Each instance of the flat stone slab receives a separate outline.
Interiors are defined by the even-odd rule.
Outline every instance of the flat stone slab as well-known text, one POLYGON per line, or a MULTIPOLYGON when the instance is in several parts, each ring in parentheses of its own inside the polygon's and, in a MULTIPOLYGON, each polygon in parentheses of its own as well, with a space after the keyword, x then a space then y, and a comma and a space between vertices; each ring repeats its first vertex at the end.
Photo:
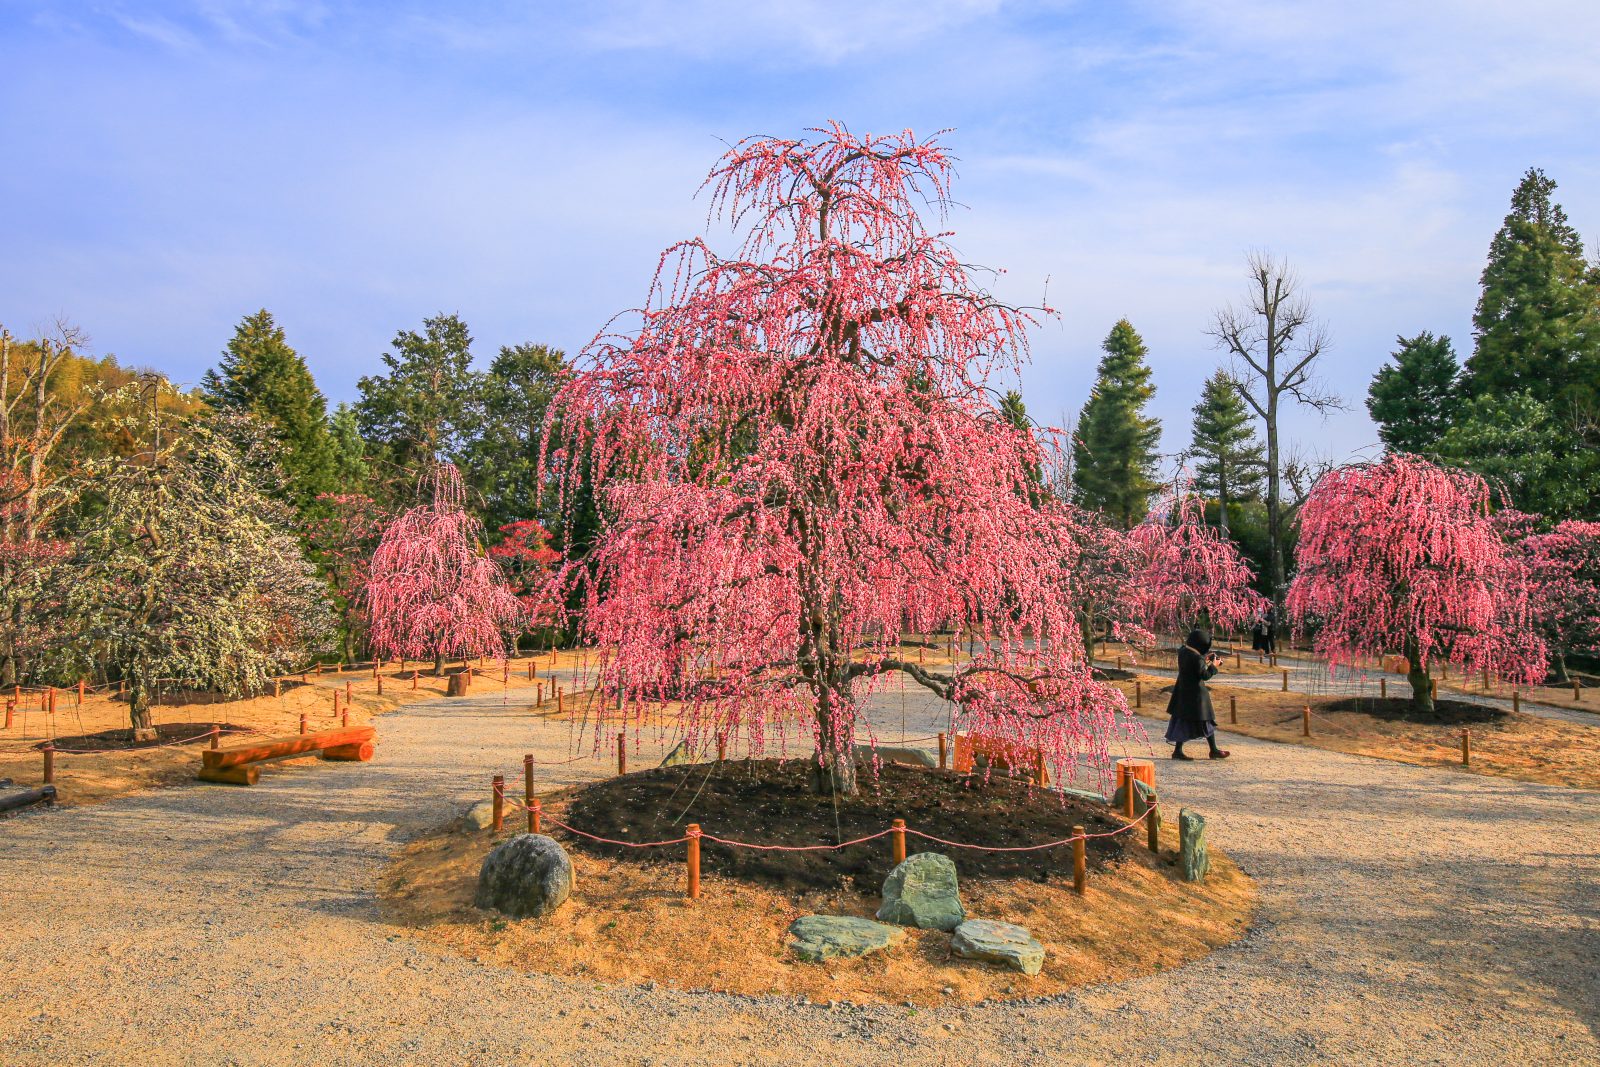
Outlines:
POLYGON ((855 958, 888 948, 905 938, 903 929, 859 917, 814 915, 797 918, 789 927, 790 949, 803 960, 817 962, 832 958, 855 958))
POLYGON ((925 929, 953 930, 966 918, 959 894, 956 868, 950 858, 937 853, 925 852, 912 855, 892 869, 884 884, 882 904, 876 915, 880 921, 925 929))
POLYGON ((955 928, 951 946, 956 954, 964 958, 1006 965, 1027 975, 1037 975, 1041 969, 1045 954, 1044 947, 1024 927, 999 921, 978 919, 965 921, 955 928))

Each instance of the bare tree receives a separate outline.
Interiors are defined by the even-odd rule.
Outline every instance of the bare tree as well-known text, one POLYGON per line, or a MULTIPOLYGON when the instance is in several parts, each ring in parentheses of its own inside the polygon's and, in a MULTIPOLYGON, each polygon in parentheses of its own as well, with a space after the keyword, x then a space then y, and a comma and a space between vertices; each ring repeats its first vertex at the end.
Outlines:
POLYGON ((1315 377, 1316 362, 1329 345, 1325 328, 1313 317, 1310 304, 1288 264, 1260 251, 1247 255, 1249 286, 1241 305, 1230 304, 1218 311, 1209 333, 1230 356, 1230 371, 1245 401, 1261 419, 1265 433, 1270 576, 1278 618, 1282 620, 1287 581, 1284 557, 1282 485, 1285 471, 1278 419, 1285 397, 1322 413, 1343 408, 1340 398, 1321 389, 1315 377))

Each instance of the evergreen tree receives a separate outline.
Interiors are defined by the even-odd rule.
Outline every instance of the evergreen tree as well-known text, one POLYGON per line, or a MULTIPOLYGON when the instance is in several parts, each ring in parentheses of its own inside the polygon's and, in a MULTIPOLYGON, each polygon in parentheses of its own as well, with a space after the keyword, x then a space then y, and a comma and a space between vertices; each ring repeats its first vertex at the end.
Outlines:
POLYGON ((1216 498, 1218 505, 1219 524, 1224 531, 1229 529, 1229 504, 1253 498, 1260 493, 1264 469, 1264 452, 1253 431, 1251 414, 1247 411, 1236 382, 1219 368, 1205 383, 1200 401, 1192 409, 1194 417, 1189 455, 1195 460, 1194 481, 1196 490, 1204 496, 1216 498))
POLYGON ((1151 372, 1145 363, 1146 347, 1132 325, 1124 318, 1113 327, 1102 345, 1105 355, 1099 364, 1097 381, 1080 414, 1074 446, 1075 497, 1079 504, 1102 510, 1126 530, 1144 518, 1150 498, 1160 487, 1154 479, 1157 458, 1156 446, 1160 436, 1159 420, 1143 415, 1143 408, 1156 391, 1150 383, 1151 372))
POLYGON ((329 419, 329 431, 337 483, 343 492, 358 493, 370 482, 371 470, 367 461, 366 444, 361 435, 359 422, 354 407, 340 402, 329 419))
MULTIPOLYGON (((1033 424, 1027 413, 1024 401, 1019 390, 1011 389, 1006 392, 1001 399, 999 409, 1001 417, 1009 424, 1019 431, 1032 437, 1033 432, 1033 424)), ((1042 497, 1040 489, 1043 485, 1043 473, 1040 463, 1029 463, 1028 468, 1031 480, 1035 487, 1029 491, 1030 498, 1038 502, 1042 497)))
POLYGON ((541 344, 522 344, 501 348, 482 381, 482 430, 469 447, 466 465, 473 487, 484 503, 484 525, 492 531, 519 520, 546 518, 540 513, 541 495, 536 484, 536 472, 548 405, 569 371, 564 351, 541 344))
POLYGON ((1425 331, 1412 338, 1397 337, 1398 348, 1390 355, 1393 362, 1380 368, 1369 385, 1367 407, 1384 445, 1391 451, 1419 454, 1429 453, 1454 422, 1461 399, 1459 385, 1461 369, 1449 337, 1425 331))
POLYGON ((334 458, 327 425, 326 402, 301 356, 287 344, 284 332, 264 308, 240 322, 217 367, 206 372, 201 381, 201 395, 215 409, 252 415, 266 425, 278 447, 277 459, 286 481, 282 488, 272 487, 275 495, 303 509, 320 493, 334 489, 334 458))
POLYGON ((1435 450, 1442 461, 1471 470, 1504 489, 1517 509, 1559 520, 1593 514, 1600 501, 1600 453, 1577 446, 1569 429, 1527 388, 1502 395, 1483 395, 1466 404, 1458 421, 1439 440, 1435 450))
POLYGON ((1526 388, 1563 420, 1575 412, 1593 414, 1600 399, 1600 288, 1584 259, 1582 241, 1561 207, 1550 199, 1557 184, 1538 169, 1529 169, 1513 194, 1511 210, 1490 246, 1488 262, 1481 276, 1482 291, 1474 317, 1476 347, 1467 363, 1466 386, 1472 396, 1488 396, 1526 388))
POLYGON ((452 461, 462 457, 479 425, 482 377, 471 369, 471 337, 466 324, 455 314, 442 314, 424 320, 422 333, 408 330, 399 332, 392 343, 393 352, 382 355, 388 374, 361 378, 358 383, 360 397, 354 408, 363 439, 379 449, 388 466, 385 476, 392 488, 413 486, 419 473, 438 460, 452 461))

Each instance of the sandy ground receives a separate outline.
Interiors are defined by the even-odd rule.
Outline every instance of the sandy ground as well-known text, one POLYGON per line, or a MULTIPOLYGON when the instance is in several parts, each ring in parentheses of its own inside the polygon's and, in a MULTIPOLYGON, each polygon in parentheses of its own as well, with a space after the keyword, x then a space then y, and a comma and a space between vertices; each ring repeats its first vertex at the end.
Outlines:
MULTIPOLYGON (((517 775, 523 751, 565 759, 566 731, 502 696, 422 703, 381 718, 376 760, 268 772, 254 789, 183 785, 91 807, 29 812, 0 826, 0 1064, 609 1064, 728 1063, 951 1064, 1248 1063, 1592 1063, 1600 1061, 1600 912, 1593 886, 1600 875, 1600 816, 1591 793, 1237 738, 1231 761, 1157 766, 1163 800, 1206 812, 1216 843, 1258 882, 1258 923, 1242 941, 1181 968, 1040 1003, 931 1009, 822 1007, 788 998, 695 994, 527 974, 432 947, 383 921, 374 892, 384 865, 405 841, 484 795, 492 771, 517 775)), ((541 786, 559 786, 607 772, 603 760, 541 767, 541 786)), ((934 730, 943 708, 911 699, 910 725, 934 730)))

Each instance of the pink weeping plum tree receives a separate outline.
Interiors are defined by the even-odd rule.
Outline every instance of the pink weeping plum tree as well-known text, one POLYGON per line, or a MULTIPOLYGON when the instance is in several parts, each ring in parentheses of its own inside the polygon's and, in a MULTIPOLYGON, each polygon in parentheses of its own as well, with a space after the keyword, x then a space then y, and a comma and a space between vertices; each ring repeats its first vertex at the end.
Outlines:
POLYGON ((607 651, 600 673, 615 714, 638 725, 640 700, 673 697, 681 711, 675 727, 691 748, 738 733, 759 753, 794 736, 814 750, 818 791, 856 791, 855 744, 865 699, 897 671, 955 705, 959 723, 1069 765, 1105 766, 1127 707, 1118 692, 1092 680, 1078 635, 1074 573, 1079 523, 1070 507, 1039 498, 1034 476, 1043 458, 1037 439, 1001 417, 992 380, 1023 362, 1030 315, 991 297, 922 214, 945 209, 953 157, 935 138, 859 136, 836 123, 806 139, 750 138, 731 149, 709 175, 712 209, 744 237, 728 258, 697 239, 665 251, 645 304, 622 335, 602 334, 551 407, 550 424, 567 428, 544 462, 569 516, 580 506, 588 474, 602 525, 588 553, 565 561, 558 581, 577 585, 587 639, 607 651), (975 659, 944 671, 900 654, 903 633, 966 629, 988 637, 975 659))
POLYGON ((1600 523, 1570 520, 1559 523, 1547 532, 1528 536, 1520 542, 1529 562, 1534 589, 1532 612, 1537 626, 1550 651, 1550 681, 1556 685, 1568 682, 1565 658, 1569 653, 1600 657, 1600 523))
POLYGON ((1265 611, 1271 602, 1250 587, 1255 575, 1232 541, 1218 529, 1205 525, 1202 498, 1181 490, 1157 502, 1146 519, 1127 534, 1133 557, 1127 584, 1129 602, 1134 606, 1138 623, 1148 630, 1183 635, 1196 625, 1233 631, 1244 627, 1265 611))
POLYGON ((372 558, 363 594, 372 647, 384 659, 434 659, 435 674, 443 674, 445 657, 505 656, 507 635, 519 631, 525 613, 497 563, 482 551, 482 525, 464 509, 464 490, 458 470, 450 463, 438 463, 424 473, 420 493, 429 499, 399 515, 385 528, 372 558))
POLYGON ((1379 462, 1354 465, 1329 472, 1319 480, 1299 514, 1298 569, 1288 591, 1287 610, 1298 629, 1314 628, 1316 649, 1334 663, 1354 665, 1359 658, 1398 652, 1409 661, 1413 708, 1422 714, 1433 711, 1428 665, 1441 658, 1468 672, 1489 669, 1528 685, 1544 674, 1545 646, 1532 625, 1530 571, 1491 513, 1491 490, 1481 476, 1443 468, 1406 454, 1391 454, 1379 462))

